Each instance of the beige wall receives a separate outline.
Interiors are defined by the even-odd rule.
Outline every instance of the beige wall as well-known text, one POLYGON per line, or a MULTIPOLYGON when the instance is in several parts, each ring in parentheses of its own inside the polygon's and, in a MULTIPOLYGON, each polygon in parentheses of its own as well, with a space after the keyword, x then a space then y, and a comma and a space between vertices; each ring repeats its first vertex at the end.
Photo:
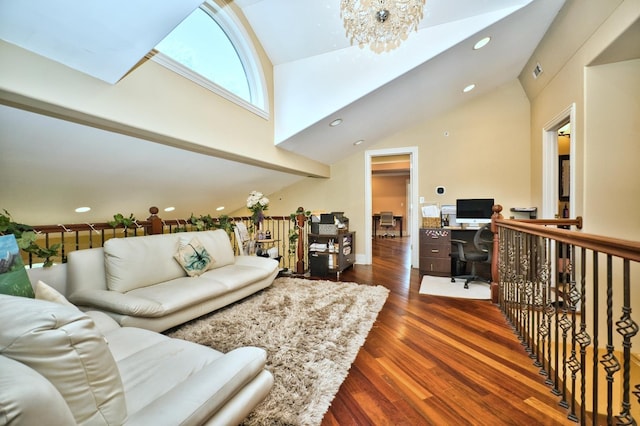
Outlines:
MULTIPOLYGON (((622 3, 564 64, 554 76, 546 76, 546 85, 541 89, 528 92, 531 99, 531 162, 532 204, 539 205, 542 199, 542 129, 571 104, 576 104, 575 133, 571 135, 571 143, 575 145, 575 160, 576 192, 574 200, 575 216, 583 216, 585 232, 602 234, 627 239, 638 240, 640 236, 640 223, 637 212, 640 201, 640 182, 637 167, 622 167, 618 165, 638 158, 638 86, 640 79, 636 61, 609 66, 588 66, 592 61, 609 48, 616 40, 640 15, 639 0, 627 0, 622 3), (614 205, 625 204, 625 211, 614 214, 614 205), (603 182, 617 182, 614 186, 603 187, 603 182), (624 196, 619 189, 625 188, 624 196)), ((553 50, 554 37, 561 38, 557 31, 551 30, 541 44, 542 50, 536 54, 543 57, 553 50)), ((528 73, 523 73, 521 80, 529 79, 528 73)), ((561 21, 553 24, 560 26, 565 24, 561 21)))
POLYGON ((586 109, 585 137, 584 180, 585 184, 584 211, 585 228, 591 233, 599 234, 640 241, 640 168, 638 164, 640 157, 640 77, 640 59, 586 68, 586 109))
MULTIPOLYGON (((602 58, 625 58, 624 49, 620 50, 620 41, 628 38, 625 33, 637 34, 640 16, 640 0, 626 0, 619 3, 597 28, 562 65, 556 74, 545 77, 544 85, 533 90, 528 82, 522 83, 531 99, 531 140, 532 200, 539 203, 542 198, 542 128, 574 102, 576 106, 575 129, 570 142, 575 145, 576 193, 574 201, 575 215, 583 217, 583 232, 636 241, 640 240, 640 171, 637 162, 640 157, 640 103, 640 51, 635 37, 635 58, 597 65, 592 65, 597 59, 600 64, 602 58)), ((622 302, 622 262, 615 260, 612 274, 614 289, 613 311, 616 318, 620 315, 622 302)), ((553 29, 548 32, 534 56, 543 57, 552 56, 555 43, 563 43, 561 32, 553 29)), ((600 301, 606 300, 606 276, 605 259, 601 254, 600 287, 600 301)), ((562 20, 571 14, 563 12, 553 27, 571 27, 570 22, 562 20)), ((632 293, 632 311, 637 312, 640 302, 636 293, 632 293)), ((640 275, 640 265, 631 263, 631 278, 640 275)), ((606 322, 600 320, 599 336, 607 336, 606 322)), ((589 0, 596 7, 612 7, 612 3, 589 0)), ((601 303, 598 317, 606 318, 606 303, 601 303)), ((593 323, 593 312, 589 309, 585 314, 588 325, 593 323)), ((640 334, 634 338, 633 347, 637 348, 640 341, 640 334)), ((589 272, 587 286, 593 285, 593 278, 589 272)), ((619 345, 620 336, 614 332, 615 345, 619 345)), ((591 270, 591 258, 587 258, 587 271, 591 270)), ((585 10, 571 0, 580 13, 585 10)), ((524 80, 529 78, 526 72, 519 77, 524 80)))
MULTIPOLYGON (((477 96, 461 107, 383 140, 368 148, 372 150, 418 146, 419 168, 419 196, 424 196, 427 201, 436 201, 442 204, 455 203, 455 198, 476 197, 493 197, 508 211, 509 207, 530 205, 529 135, 529 103, 518 81, 515 80, 486 94, 477 96), (446 186, 446 195, 440 196, 435 195, 435 188, 439 185, 446 186)), ((365 154, 355 154, 331 166, 331 177, 327 179, 308 178, 271 196, 270 212, 277 215, 293 213, 298 205, 310 210, 343 211, 350 221, 350 229, 357 231, 356 254, 364 255, 364 214, 365 210, 364 179, 365 154)))
MULTIPOLYGON (((0 84, 0 102, 13 106, 169 145, 214 155, 225 158, 303 175, 328 176, 328 166, 277 148, 273 144, 274 125, 272 118, 265 119, 184 78, 153 61, 145 60, 114 86, 0 40, 0 60, 2 64, 0 84)), ((269 94, 269 99, 273 99, 272 67, 263 51, 261 57, 269 94)), ((273 112, 273 102, 269 108, 273 112)))
POLYGON ((404 215, 406 210, 407 198, 406 200, 407 184, 410 176, 372 176, 371 184, 372 196, 372 212, 377 213, 384 211, 391 211, 396 215, 404 215))

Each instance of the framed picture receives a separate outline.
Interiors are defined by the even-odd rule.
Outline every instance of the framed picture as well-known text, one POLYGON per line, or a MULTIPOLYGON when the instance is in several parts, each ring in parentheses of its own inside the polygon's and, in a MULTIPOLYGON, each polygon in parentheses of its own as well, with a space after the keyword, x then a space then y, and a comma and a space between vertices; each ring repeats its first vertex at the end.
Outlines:
POLYGON ((570 201, 570 155, 559 155, 559 167, 558 171, 559 193, 559 197, 560 201, 570 201))

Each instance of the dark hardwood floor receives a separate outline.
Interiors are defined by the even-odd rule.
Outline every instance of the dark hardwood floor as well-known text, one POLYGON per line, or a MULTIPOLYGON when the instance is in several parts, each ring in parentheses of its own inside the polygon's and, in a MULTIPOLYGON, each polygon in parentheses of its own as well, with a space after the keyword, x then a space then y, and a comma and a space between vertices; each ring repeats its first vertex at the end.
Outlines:
POLYGON ((373 246, 373 266, 356 265, 343 273, 340 280, 386 286, 390 291, 390 295, 340 389, 323 420, 322 425, 554 425, 574 424, 566 418, 566 411, 558 405, 558 399, 553 395, 498 308, 490 302, 419 295, 420 278, 418 270, 410 268, 409 238, 375 239, 373 246))

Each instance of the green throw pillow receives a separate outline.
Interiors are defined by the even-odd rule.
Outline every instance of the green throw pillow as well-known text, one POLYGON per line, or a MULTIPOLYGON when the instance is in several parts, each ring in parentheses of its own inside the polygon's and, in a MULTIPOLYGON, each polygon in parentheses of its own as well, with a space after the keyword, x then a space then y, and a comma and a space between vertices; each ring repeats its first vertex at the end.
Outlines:
POLYGON ((197 238, 193 237, 188 243, 179 246, 177 253, 174 256, 178 262, 189 276, 193 277, 198 276, 205 272, 213 261, 211 256, 197 238))
POLYGON ((22 260, 20 256, 19 249, 14 235, 5 235, 0 237, 0 293, 4 294, 34 298, 34 292, 22 260))

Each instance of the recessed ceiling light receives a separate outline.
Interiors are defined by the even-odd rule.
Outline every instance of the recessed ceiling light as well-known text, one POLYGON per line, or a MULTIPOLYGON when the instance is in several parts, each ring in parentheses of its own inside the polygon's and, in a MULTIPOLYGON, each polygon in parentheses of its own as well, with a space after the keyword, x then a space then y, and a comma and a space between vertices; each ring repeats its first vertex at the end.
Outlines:
POLYGON ((335 127, 341 124, 344 121, 340 118, 336 118, 338 119, 333 120, 330 124, 331 127, 335 127))
POLYGON ((224 210, 225 207, 224 206, 220 206, 216 208, 216 211, 220 211, 224 210))
POLYGON ((75 209, 75 212, 80 213, 82 213, 90 211, 92 209, 89 207, 79 207, 75 209))
POLYGON ((175 207, 171 206, 172 207, 167 207, 163 210, 166 212, 170 212, 175 210, 175 207))
POLYGON ((476 42, 476 43, 473 48, 475 50, 481 49, 481 48, 485 46, 490 42, 491 38, 492 37, 486 37, 476 42))
POLYGON ((362 139, 360 140, 358 140, 353 143, 354 146, 357 146, 363 143, 365 141, 362 139))
POLYGON ((475 84, 471 84, 467 86, 463 89, 463 92, 467 93, 468 92, 472 91, 476 87, 475 84))

